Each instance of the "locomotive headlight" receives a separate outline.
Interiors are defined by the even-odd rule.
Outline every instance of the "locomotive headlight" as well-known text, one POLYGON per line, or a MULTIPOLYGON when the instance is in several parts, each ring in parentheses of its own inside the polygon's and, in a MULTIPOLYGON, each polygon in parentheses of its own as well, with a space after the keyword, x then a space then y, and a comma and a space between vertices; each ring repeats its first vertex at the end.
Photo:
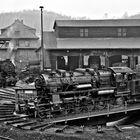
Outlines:
POLYGON ((100 90, 102 91, 98 91, 98 95, 109 94, 114 93, 114 90, 100 90))

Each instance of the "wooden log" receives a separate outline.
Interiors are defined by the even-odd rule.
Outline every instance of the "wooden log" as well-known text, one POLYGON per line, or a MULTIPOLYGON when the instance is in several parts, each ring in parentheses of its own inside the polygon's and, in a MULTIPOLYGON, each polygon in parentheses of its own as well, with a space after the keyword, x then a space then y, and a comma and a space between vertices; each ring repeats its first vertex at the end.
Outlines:
POLYGON ((18 123, 23 122, 27 122, 27 120, 22 120, 24 119, 20 120, 11 121, 3 122, 8 125, 18 123))
POLYGON ((66 125, 61 128, 56 130, 55 132, 58 133, 62 133, 67 127, 68 129, 68 125, 66 125))
POLYGON ((7 140, 14 140, 14 139, 7 137, 0 136, 0 139, 7 140))
POLYGON ((29 117, 27 116, 23 116, 19 117, 16 116, 9 118, 2 118, 1 117, 0 122, 4 121, 17 120, 19 119, 29 117))
POLYGON ((30 122, 17 125, 18 128, 21 128, 27 126, 32 125, 37 123, 37 121, 32 121, 34 122, 30 122))
POLYGON ((76 130, 75 133, 83 133, 84 129, 84 126, 82 126, 76 130))
POLYGON ((39 129, 40 131, 44 131, 45 129, 49 128, 55 124, 51 123, 49 124, 48 124, 45 126, 39 129))
POLYGON ((114 124, 114 128, 119 132, 122 132, 122 130, 119 126, 115 125, 114 124))
POLYGON ((140 127, 140 123, 134 123, 135 126, 140 127))

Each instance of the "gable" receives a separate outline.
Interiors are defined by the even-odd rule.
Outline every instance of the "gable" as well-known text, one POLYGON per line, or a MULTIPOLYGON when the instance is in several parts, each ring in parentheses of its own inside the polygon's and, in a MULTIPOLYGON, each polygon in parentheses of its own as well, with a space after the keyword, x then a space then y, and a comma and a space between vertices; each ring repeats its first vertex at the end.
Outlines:
POLYGON ((21 39, 38 39, 38 38, 35 34, 35 28, 33 31, 33 28, 31 28, 25 25, 21 22, 18 20, 16 20, 13 24, 3 29, 2 30, 2 36, 5 36, 6 38, 21 39))

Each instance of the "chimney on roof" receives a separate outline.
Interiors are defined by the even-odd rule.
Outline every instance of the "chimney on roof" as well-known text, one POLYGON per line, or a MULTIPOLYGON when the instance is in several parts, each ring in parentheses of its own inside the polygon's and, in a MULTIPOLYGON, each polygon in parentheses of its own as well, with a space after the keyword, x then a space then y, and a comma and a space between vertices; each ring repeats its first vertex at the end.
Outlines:
POLYGON ((19 22, 23 23, 23 18, 22 20, 16 19, 15 22, 19 22))
POLYGON ((21 23, 23 23, 23 19, 22 18, 21 23))

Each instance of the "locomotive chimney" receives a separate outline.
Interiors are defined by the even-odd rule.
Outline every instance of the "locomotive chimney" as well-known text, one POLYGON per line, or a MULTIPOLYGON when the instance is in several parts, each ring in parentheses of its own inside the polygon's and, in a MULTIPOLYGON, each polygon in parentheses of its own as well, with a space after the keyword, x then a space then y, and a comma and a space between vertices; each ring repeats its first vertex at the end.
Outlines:
POLYGON ((41 43, 42 57, 42 65, 41 69, 44 70, 44 51, 43 38, 43 8, 45 7, 41 6, 39 7, 41 10, 41 43))

